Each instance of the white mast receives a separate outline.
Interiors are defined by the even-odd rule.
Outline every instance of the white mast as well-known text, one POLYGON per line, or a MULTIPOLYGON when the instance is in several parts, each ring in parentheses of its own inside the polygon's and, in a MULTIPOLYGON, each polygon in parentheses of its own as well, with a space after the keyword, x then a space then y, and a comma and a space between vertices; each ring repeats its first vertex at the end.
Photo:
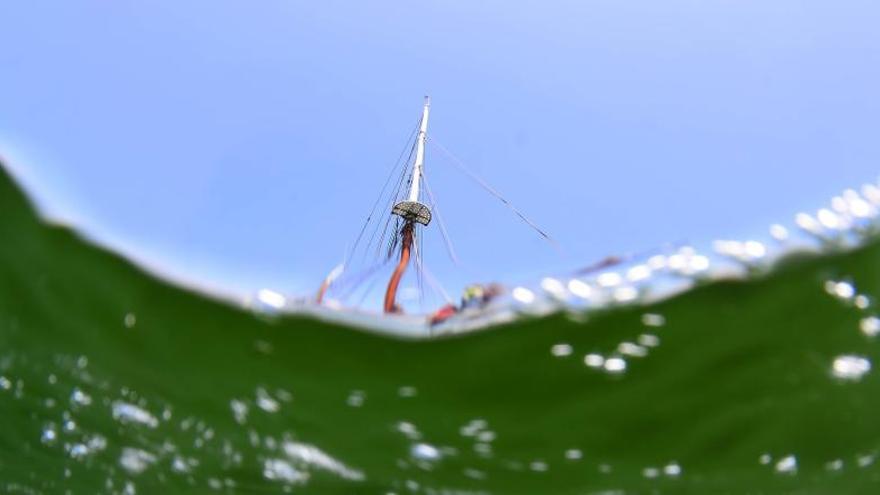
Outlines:
POLYGON ((392 213, 401 217, 408 222, 416 222, 426 226, 431 222, 431 213, 429 207, 419 201, 419 194, 421 178, 423 174, 426 137, 430 106, 430 97, 426 96, 424 104, 422 117, 416 143, 417 147, 415 160, 414 162, 409 195, 407 199, 396 204, 392 209, 392 213))
POLYGON ((411 187, 408 200, 414 202, 418 202, 420 181, 423 170, 426 136, 427 127, 428 123, 430 106, 430 96, 425 96, 424 108, 417 140, 417 147, 415 160, 413 170, 411 187))

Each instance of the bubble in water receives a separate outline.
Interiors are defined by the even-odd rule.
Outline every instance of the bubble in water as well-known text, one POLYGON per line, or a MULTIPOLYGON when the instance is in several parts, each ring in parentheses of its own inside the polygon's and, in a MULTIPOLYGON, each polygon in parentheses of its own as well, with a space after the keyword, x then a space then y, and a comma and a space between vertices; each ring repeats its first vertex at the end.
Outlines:
POLYGON ((133 404, 120 401, 116 401, 112 403, 112 417, 122 423, 138 423, 153 428, 158 427, 158 419, 146 410, 133 404))
POLYGON ((589 353, 584 358, 584 362, 588 367, 598 368, 603 366, 605 362, 605 359, 602 355, 594 353, 589 353))
POLYGON ((573 350, 571 345, 563 343, 559 343, 561 344, 556 344, 551 347, 551 354, 556 357, 566 357, 572 354, 573 350))
POLYGON ((83 407, 92 404, 92 398, 87 394, 78 388, 74 388, 71 393, 70 402, 74 405, 83 407))
POLYGON ((825 289, 827 293, 840 299, 848 300, 854 296, 856 291, 854 287, 851 283, 843 281, 836 281, 830 280, 825 283, 825 289))
POLYGON ((50 445, 56 440, 57 434, 55 430, 53 425, 49 425, 43 429, 41 436, 41 442, 45 444, 50 445))
POLYGON ((643 325, 653 327, 660 327, 665 325, 666 321, 664 316, 659 314, 653 313, 647 313, 643 314, 641 318, 643 325))
POLYGON ((797 458, 793 455, 789 455, 782 458, 777 462, 775 466, 775 470, 780 473, 791 474, 795 473, 797 470, 797 458))
POLYGON ((135 448, 125 447, 122 451, 119 461, 121 467, 131 474, 140 474, 156 461, 156 456, 144 450, 135 448))
POLYGON ((359 390, 353 390, 349 395, 345 402, 352 407, 360 407, 364 404, 366 397, 366 392, 359 390))
POLYGON ((12 384, 10 380, 4 376, 0 376, 0 389, 4 390, 8 390, 11 388, 12 384))
POLYGON ((198 463, 195 459, 191 459, 187 460, 180 456, 175 456, 172 462, 171 468, 173 472, 180 473, 189 473, 198 463))
POLYGON ((842 355, 834 359, 832 366, 832 374, 836 377, 843 380, 856 381, 860 380, 871 368, 871 362, 866 358, 860 356, 848 355, 842 355))
POLYGON ((303 483, 307 481, 309 476, 307 472, 298 470, 287 461, 282 459, 265 459, 263 466, 263 475, 267 480, 278 481, 294 484, 303 483))
POLYGON ((417 389, 412 386, 403 386, 399 388, 398 393, 399 396, 405 398, 411 398, 417 396, 417 389))
POLYGON ((843 460, 839 459, 835 459, 830 461, 825 464, 825 469, 831 471, 839 471, 843 468, 844 464, 843 460))
POLYGON ((269 413, 275 413, 280 410, 280 406, 279 402, 269 395, 269 394, 263 387, 258 387, 256 391, 256 405, 261 409, 269 413))
POLYGON ((401 433, 408 438, 412 440, 417 440, 421 438, 421 434, 420 433, 415 425, 409 422, 405 421, 400 421, 396 426, 397 431, 401 433))
POLYGON ((655 467, 647 467, 642 470, 642 475, 646 478, 652 479, 658 477, 660 473, 659 469, 655 467))
POLYGON ((663 469, 664 474, 671 477, 676 477, 680 476, 682 472, 682 468, 678 463, 673 461, 666 465, 663 469))
POLYGON ((90 454, 90 450, 86 444, 80 443, 75 443, 68 448, 68 453, 72 459, 81 459, 85 457, 90 454))
POLYGON ((442 457, 440 450, 430 444, 422 443, 417 443, 410 448, 410 455, 415 459, 427 461, 436 461, 442 457))
POLYGON ((618 345, 618 350, 621 354, 633 357, 643 357, 647 356, 648 352, 646 348, 640 345, 629 342, 623 342, 618 345))
POLYGON ((862 468, 866 467, 874 463, 876 456, 868 454, 869 455, 861 455, 857 457, 856 461, 858 466, 862 468))
POLYGON ((126 313, 126 314, 123 321, 126 328, 133 328, 136 324, 137 318, 136 320, 136 315, 132 313, 126 313))
POLYGON ((237 423, 242 425, 246 423, 247 419, 248 412, 248 408, 247 404, 243 401, 236 399, 232 399, 230 402, 230 407, 232 411, 234 419, 237 423))
POLYGON ((603 366, 606 371, 613 374, 620 374, 625 372, 627 365, 626 361, 619 357, 613 357, 606 359, 603 366))
POLYGON ((480 419, 474 419, 465 425, 461 427, 459 431, 461 435, 467 437, 471 437, 476 436, 479 432, 488 427, 487 421, 480 419))
POLYGON ((861 332, 867 336, 871 337, 875 337, 880 331, 880 318, 872 316, 861 319, 860 324, 860 328, 861 332))
POLYGON ((496 433, 490 430, 486 430, 477 434, 477 440, 481 442, 493 442, 496 438, 496 433))
POLYGON ((484 480, 486 477, 486 473, 482 471, 472 468, 465 468, 462 472, 466 477, 477 480, 484 480))
POLYGON ((364 475, 361 471, 350 468, 317 447, 309 444, 291 441, 287 441, 282 446, 284 451, 290 459, 298 463, 318 468, 335 474, 344 479, 355 481, 360 481, 364 479, 364 475))
POLYGON ((581 450, 577 449, 568 449, 565 453, 565 458, 569 460, 578 460, 582 459, 583 455, 581 450))
POLYGON ((535 460, 530 463, 529 467, 532 471, 537 472, 546 472, 549 467, 547 463, 541 460, 535 460))
POLYGON ((650 334, 641 334, 638 338, 638 343, 643 346, 648 347, 657 347, 660 343, 660 339, 656 335, 650 334))

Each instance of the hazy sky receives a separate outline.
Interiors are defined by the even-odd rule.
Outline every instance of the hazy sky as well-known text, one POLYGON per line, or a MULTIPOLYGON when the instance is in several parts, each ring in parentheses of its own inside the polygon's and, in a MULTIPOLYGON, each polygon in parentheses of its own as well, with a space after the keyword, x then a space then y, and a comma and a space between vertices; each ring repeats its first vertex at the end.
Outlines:
POLYGON ((0 5, 0 153, 14 162, 47 208, 74 221, 84 232, 165 264, 173 272, 247 291, 266 286, 293 293, 310 292, 350 246, 420 112, 424 93, 434 98, 429 133, 560 241, 562 253, 551 248, 444 159, 436 148, 428 147, 426 171, 463 265, 455 268, 446 258, 435 224, 425 238, 426 263, 453 294, 466 282, 495 279, 514 281, 551 271, 582 266, 608 254, 638 251, 672 241, 706 243, 715 238, 763 237, 770 222, 789 222, 797 211, 817 208, 842 189, 875 179, 880 161, 880 6, 877 2, 741 1, 374 1, 93 1, 66 2, 31 0, 0 5))

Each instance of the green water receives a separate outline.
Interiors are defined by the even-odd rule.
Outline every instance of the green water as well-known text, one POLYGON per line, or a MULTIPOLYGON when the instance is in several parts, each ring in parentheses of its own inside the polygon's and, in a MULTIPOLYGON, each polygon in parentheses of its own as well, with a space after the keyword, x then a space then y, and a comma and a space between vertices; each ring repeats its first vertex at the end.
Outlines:
POLYGON ((68 230, 41 223, 15 184, 0 174, 0 493, 324 493, 393 494, 782 493, 877 493, 880 474, 875 458, 880 448, 880 384, 875 370, 850 379, 833 377, 832 363, 846 354, 877 362, 878 344, 860 330, 860 321, 874 313, 873 296, 880 291, 880 246, 873 244, 850 254, 792 260, 761 281, 713 283, 658 305, 592 314, 588 321, 561 315, 535 319, 459 337, 424 341, 397 340, 303 318, 265 319, 156 280, 115 255, 89 245, 68 230), (585 366, 585 354, 612 355, 622 342, 642 343, 646 357, 625 357, 626 370, 585 366), (866 299, 832 297, 826 290, 827 280, 848 280, 866 299))

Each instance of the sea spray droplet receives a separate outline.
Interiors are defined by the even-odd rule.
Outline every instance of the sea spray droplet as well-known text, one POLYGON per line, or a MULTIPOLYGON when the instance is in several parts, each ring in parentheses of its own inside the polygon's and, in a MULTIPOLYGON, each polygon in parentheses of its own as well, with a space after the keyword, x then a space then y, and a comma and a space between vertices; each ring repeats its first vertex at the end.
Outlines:
POLYGON ((518 302, 524 304, 530 304, 535 301, 535 297, 534 293, 530 290, 524 287, 516 287, 512 292, 512 297, 518 302))
POLYGON ((635 301, 638 297, 638 292, 636 288, 629 286, 621 287, 614 290, 613 295, 614 300, 619 303, 625 303, 635 301))
POLYGON ((770 228, 770 235, 777 241, 782 242, 786 241, 789 237, 789 233, 787 228, 782 225, 778 224, 773 224, 770 228))
POLYGON ((565 288, 561 281, 550 277, 546 277, 541 280, 540 285, 543 290, 548 294, 557 299, 563 299, 567 296, 565 288))
POLYGON ((580 298, 585 299, 589 299, 592 294, 592 288, 585 282, 579 279, 573 279, 568 282, 568 289, 571 293, 580 298))
POLYGON ((614 272, 607 272, 599 275, 596 280, 599 286, 605 288, 609 288, 617 286, 621 284, 623 280, 622 276, 618 273, 614 272))

